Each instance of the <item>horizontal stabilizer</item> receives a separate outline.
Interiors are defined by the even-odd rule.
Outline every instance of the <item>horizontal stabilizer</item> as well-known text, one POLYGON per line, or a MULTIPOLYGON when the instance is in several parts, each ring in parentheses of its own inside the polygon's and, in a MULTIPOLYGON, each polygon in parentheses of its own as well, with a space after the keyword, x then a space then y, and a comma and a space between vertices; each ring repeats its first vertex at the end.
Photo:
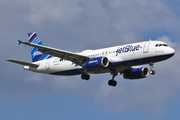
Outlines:
POLYGON ((36 68, 40 65, 24 62, 15 60, 7 60, 7 61, 11 62, 22 65, 27 66, 28 66, 36 68))
POLYGON ((23 41, 18 40, 19 44, 19 46, 22 42, 23 41))

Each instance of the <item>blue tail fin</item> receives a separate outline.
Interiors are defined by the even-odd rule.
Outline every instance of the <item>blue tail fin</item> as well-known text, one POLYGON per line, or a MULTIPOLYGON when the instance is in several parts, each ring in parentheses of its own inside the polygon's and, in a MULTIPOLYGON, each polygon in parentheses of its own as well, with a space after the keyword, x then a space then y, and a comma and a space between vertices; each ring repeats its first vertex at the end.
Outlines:
MULTIPOLYGON (((41 53, 43 52, 38 51, 38 48, 33 47, 29 48, 31 49, 31 52, 32 62, 34 62, 42 60, 47 59, 53 56, 46 54, 41 53)), ((35 32, 31 32, 33 33, 28 33, 28 38, 30 43, 32 43, 44 46, 44 45, 35 32)))

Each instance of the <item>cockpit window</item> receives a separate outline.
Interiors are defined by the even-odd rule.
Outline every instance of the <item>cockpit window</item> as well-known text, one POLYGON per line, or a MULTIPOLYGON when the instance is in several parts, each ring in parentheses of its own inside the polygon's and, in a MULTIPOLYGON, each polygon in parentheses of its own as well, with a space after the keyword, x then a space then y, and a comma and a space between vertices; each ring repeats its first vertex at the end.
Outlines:
POLYGON ((163 46, 169 46, 167 44, 163 44, 163 46))
POLYGON ((155 47, 167 46, 166 47, 169 45, 165 44, 156 44, 155 47))

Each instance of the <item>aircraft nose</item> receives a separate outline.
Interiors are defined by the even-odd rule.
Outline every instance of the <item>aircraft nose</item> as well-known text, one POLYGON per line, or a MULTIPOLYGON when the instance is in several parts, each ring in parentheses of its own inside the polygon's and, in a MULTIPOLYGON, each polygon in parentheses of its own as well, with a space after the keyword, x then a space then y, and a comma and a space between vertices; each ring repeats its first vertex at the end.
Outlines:
POLYGON ((170 51, 172 54, 175 54, 175 51, 172 47, 170 51))
POLYGON ((175 54, 175 50, 173 48, 169 48, 168 53, 169 55, 170 53, 171 57, 175 54))

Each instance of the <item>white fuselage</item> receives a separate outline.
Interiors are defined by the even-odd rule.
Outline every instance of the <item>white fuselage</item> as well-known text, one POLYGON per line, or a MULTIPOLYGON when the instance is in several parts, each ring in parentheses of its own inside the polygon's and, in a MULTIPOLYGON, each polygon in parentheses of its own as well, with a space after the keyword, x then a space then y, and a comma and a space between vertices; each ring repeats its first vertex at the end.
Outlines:
MULTIPOLYGON (((95 73, 93 74, 99 73, 103 73, 110 72, 114 69, 115 69, 119 72, 121 72, 131 66, 146 64, 148 64, 151 62, 155 63, 169 58, 174 55, 175 52, 173 48, 166 46, 166 43, 159 41, 144 41, 146 42, 142 42, 124 45, 106 48, 94 50, 86 50, 77 54, 89 56, 89 58, 103 57, 107 57, 109 60, 111 64, 107 67, 103 69, 99 70, 91 70, 86 72, 91 73, 95 73)), ((28 66, 24 66, 24 70, 29 70, 35 72, 58 75, 75 75, 83 73, 85 69, 80 66, 77 65, 70 61, 64 60, 60 58, 56 57, 51 57, 53 58, 42 60, 34 63, 32 64, 37 64, 40 66, 37 68, 33 68, 28 66)))

